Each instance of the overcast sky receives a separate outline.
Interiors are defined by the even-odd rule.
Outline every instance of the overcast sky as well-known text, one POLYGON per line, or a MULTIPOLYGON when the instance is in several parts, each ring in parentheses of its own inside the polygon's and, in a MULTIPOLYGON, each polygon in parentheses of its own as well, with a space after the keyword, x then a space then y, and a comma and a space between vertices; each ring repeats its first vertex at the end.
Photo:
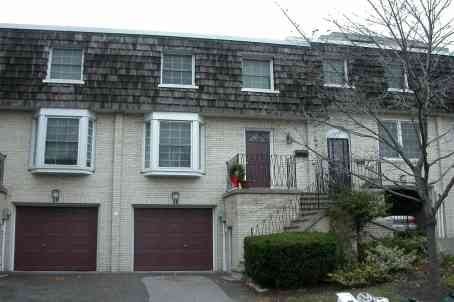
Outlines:
MULTIPOLYGON (((276 5, 273 0, 170 0, 129 0, 125 1, 107 0, 80 0, 74 1, 54 0, 3 0, 0 11, 0 23, 14 23, 48 25, 65 25, 89 27, 98 27, 122 29, 133 29, 157 31, 223 35, 275 39, 284 39, 289 36, 296 34, 293 28, 276 5)), ((358 13, 364 9, 366 0, 279 0, 280 5, 288 9, 289 13, 302 27, 307 34, 318 28, 321 33, 326 32, 330 25, 324 20, 328 17, 338 17, 342 13, 349 14, 353 12, 358 13)))

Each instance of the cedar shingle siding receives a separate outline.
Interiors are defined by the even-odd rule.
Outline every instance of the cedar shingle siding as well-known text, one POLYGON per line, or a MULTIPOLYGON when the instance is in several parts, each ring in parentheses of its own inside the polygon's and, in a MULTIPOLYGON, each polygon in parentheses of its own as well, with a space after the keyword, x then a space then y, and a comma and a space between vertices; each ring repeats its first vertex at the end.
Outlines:
MULTIPOLYGON (((322 62, 324 58, 346 58, 349 63, 349 79, 364 92, 365 99, 379 95, 386 90, 383 64, 377 49, 327 44, 313 43, 311 47, 290 45, 197 38, 156 36, 132 34, 55 31, 15 29, 0 29, 0 109, 34 110, 43 107, 85 108, 97 111, 115 111, 134 112, 167 111, 199 112, 216 115, 245 115, 300 116, 304 110, 310 110, 333 92, 333 88, 323 88, 322 62), (84 49, 84 85, 43 83, 46 77, 49 51, 51 47, 75 47, 84 49), (160 88, 161 55, 163 51, 180 51, 195 55, 195 83, 199 89, 160 88), (241 61, 243 57, 256 57, 274 59, 274 88, 281 93, 258 93, 241 91, 241 61)), ((445 56, 442 63, 443 73, 453 71, 453 59, 445 56)))

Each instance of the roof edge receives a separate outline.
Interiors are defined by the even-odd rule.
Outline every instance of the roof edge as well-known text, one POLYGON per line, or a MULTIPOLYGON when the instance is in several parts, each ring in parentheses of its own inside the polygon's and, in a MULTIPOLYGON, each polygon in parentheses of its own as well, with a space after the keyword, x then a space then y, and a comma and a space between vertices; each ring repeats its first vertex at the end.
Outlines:
POLYGON ((202 34, 186 33, 151 31, 143 30, 121 29, 94 27, 65 26, 55 25, 39 25, 27 24, 5 23, 0 23, 0 29, 38 30, 45 31, 56 31, 79 32, 94 33, 117 34, 134 35, 157 36, 170 37, 187 38, 200 39, 219 40, 243 42, 269 44, 282 45, 297 46, 310 47, 309 43, 303 41, 285 40, 278 40, 262 38, 256 38, 240 37, 224 35, 216 35, 202 34))

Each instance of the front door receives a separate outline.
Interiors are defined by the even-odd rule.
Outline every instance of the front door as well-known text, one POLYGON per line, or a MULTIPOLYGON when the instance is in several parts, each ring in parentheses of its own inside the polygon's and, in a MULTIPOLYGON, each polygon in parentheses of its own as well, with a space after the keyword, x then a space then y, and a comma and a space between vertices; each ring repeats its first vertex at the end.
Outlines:
POLYGON ((249 187, 270 187, 270 131, 247 130, 246 133, 246 179, 249 187))
POLYGON ((337 190, 351 186, 350 161, 349 140, 344 138, 329 138, 327 142, 328 148, 329 174, 330 188, 337 190))

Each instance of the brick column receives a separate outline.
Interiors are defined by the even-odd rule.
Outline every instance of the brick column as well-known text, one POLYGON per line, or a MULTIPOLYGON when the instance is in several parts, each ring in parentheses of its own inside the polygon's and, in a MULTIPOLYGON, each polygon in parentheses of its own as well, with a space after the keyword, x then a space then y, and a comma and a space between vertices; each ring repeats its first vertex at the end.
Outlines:
POLYGON ((113 156, 112 171, 112 194, 111 217, 111 271, 115 272, 120 270, 119 266, 120 258, 120 215, 122 195, 122 185, 123 163, 123 126, 124 118, 123 114, 119 113, 115 115, 114 122, 113 156))

